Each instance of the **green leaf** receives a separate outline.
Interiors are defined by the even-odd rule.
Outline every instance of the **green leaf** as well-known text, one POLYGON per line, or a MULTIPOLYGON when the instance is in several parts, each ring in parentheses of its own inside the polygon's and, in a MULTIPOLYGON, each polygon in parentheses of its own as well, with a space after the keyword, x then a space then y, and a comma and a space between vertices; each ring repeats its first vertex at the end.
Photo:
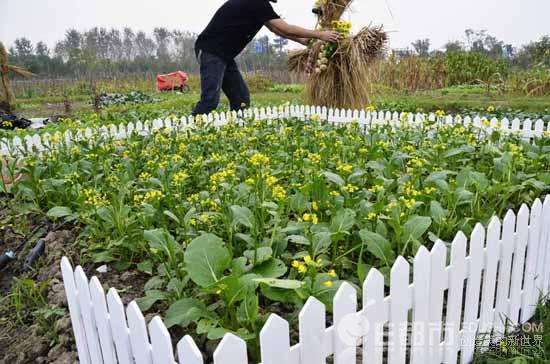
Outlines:
POLYGON ((268 278, 257 278, 252 280, 255 281, 255 282, 268 285, 269 287, 285 289, 297 289, 303 286, 303 282, 296 280, 288 280, 268 278))
POLYGON ((149 242, 150 247, 156 249, 161 249, 161 250, 165 249, 166 244, 165 243, 165 239, 164 232, 166 232, 162 229, 155 229, 153 230, 145 230, 144 232, 144 236, 145 240, 149 242))
POLYGON ((287 268, 283 261, 276 259, 271 259, 255 267, 251 272, 259 275, 265 278, 278 278, 282 276, 287 272, 287 268))
POLYGON ((136 299, 136 302, 142 311, 146 311, 150 309, 156 302, 163 300, 167 298, 167 293, 163 291, 157 290, 150 290, 145 292, 145 297, 143 297, 136 299))
POLYGON ((307 203, 305 197, 302 193, 298 192, 297 191, 294 195, 290 196, 289 201, 289 205, 291 209, 292 210, 298 212, 300 215, 307 207, 307 203))
POLYGON ((314 255, 316 256, 325 252, 328 250, 332 243, 331 237, 331 233, 329 232, 319 232, 314 234, 312 238, 313 244, 314 255))
POLYGON ((291 235, 286 238, 286 240, 289 242, 300 245, 310 245, 310 244, 309 240, 305 237, 300 235, 291 235))
POLYGON ((144 290, 147 291, 155 289, 161 289, 164 285, 164 280, 160 277, 158 276, 154 276, 148 280, 145 284, 144 286, 144 290))
POLYGON ((467 145, 466 145, 447 151, 443 156, 444 158, 448 158, 462 154, 469 153, 467 154, 474 152, 475 148, 471 146, 467 145))
POLYGON ((261 247, 255 250, 248 250, 243 253, 243 256, 249 259, 249 261, 254 263, 254 265, 257 265, 262 263, 268 260, 272 257, 273 253, 272 249, 269 247, 261 247))
POLYGON ((191 323, 203 318, 212 318, 213 314, 208 311, 204 303, 200 300, 189 298, 184 298, 173 303, 166 312, 165 321, 164 321, 167 328, 178 325, 184 328, 188 326, 191 323))
POLYGON ((417 240, 421 238, 424 233, 428 230, 433 220, 430 217, 413 215, 409 218, 403 227, 403 235, 404 241, 409 241, 409 239, 415 239, 417 240))
POLYGON ((365 263, 360 259, 358 263, 357 264, 357 273, 360 283, 363 283, 366 278, 369 271, 369 270, 373 267, 365 263))
POLYGON ((107 263, 112 262, 116 260, 115 258, 110 251, 104 251, 97 253, 93 253, 92 258, 94 263, 103 263, 101 262, 107 263))
POLYGON ((346 184, 345 183, 344 179, 337 174, 328 171, 324 171, 323 174, 327 179, 329 181, 338 185, 339 186, 343 186, 346 184))
POLYGON ((149 259, 138 264, 137 265, 137 269, 142 272, 147 274, 151 275, 153 271, 153 264, 149 259))
POLYGON ((63 217, 70 216, 72 215, 72 211, 69 207, 61 206, 57 206, 52 208, 47 212, 47 216, 51 218, 59 218, 63 217))
POLYGON ((240 225, 250 228, 254 227, 253 226, 253 215, 251 211, 246 207, 236 205, 230 206, 233 218, 233 227, 240 225))
POLYGON ((211 234, 204 234, 192 240, 185 252, 184 261, 186 265, 186 269, 192 281, 202 287, 206 287, 218 281, 222 276, 224 271, 230 267, 231 263, 231 258, 228 250, 221 239, 215 235, 211 234))
POLYGON ((430 213, 432 217, 437 223, 441 223, 445 219, 448 214, 448 211, 444 209, 438 201, 431 201, 430 206, 430 213))
POLYGON ((256 294, 249 294, 241 303, 237 309, 237 319, 240 323, 245 324, 254 324, 258 317, 259 305, 258 298, 256 294))
POLYGON ((359 231, 360 238, 366 245, 367 250, 372 254, 379 259, 383 261, 386 266, 391 266, 395 260, 395 254, 389 241, 385 238, 379 234, 364 229, 359 231))
POLYGON ((166 210, 163 213, 174 221, 178 224, 182 224, 181 223, 178 217, 170 211, 166 210))
POLYGON ((350 209, 342 209, 337 212, 336 216, 332 219, 331 228, 332 233, 345 233, 349 232, 355 223, 355 215, 356 215, 354 211, 350 209))

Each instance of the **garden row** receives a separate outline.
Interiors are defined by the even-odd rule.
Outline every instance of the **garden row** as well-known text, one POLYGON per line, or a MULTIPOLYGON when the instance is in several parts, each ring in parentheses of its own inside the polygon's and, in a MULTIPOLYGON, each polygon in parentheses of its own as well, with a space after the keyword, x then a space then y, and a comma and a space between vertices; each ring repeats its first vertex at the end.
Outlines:
MULTIPOLYGON (((372 108, 364 110, 349 110, 331 109, 322 107, 285 105, 285 106, 250 109, 236 112, 219 113, 215 112, 200 119, 217 126, 222 125, 230 121, 253 118, 257 120, 269 120, 293 117, 303 119, 311 117, 326 121, 330 123, 342 123, 357 122, 364 128, 382 124, 420 126, 426 121, 449 125, 454 124, 461 124, 467 127, 471 125, 483 129, 490 134, 494 130, 509 133, 519 133, 526 139, 550 135, 550 123, 546 123, 543 119, 532 120, 528 119, 521 120, 517 118, 510 120, 505 117, 500 120, 496 118, 446 115, 444 111, 429 114, 419 113, 381 111, 377 112, 372 108)), ((108 125, 95 128, 84 127, 78 122, 69 120, 63 132, 58 131, 52 134, 47 132, 41 133, 29 133, 11 138, 4 138, 0 140, 0 154, 18 154, 36 150, 41 151, 53 144, 61 142, 70 143, 74 140, 80 140, 98 135, 120 139, 124 138, 134 132, 145 133, 163 128, 176 129, 194 124, 194 117, 180 117, 171 116, 166 118, 108 125)))

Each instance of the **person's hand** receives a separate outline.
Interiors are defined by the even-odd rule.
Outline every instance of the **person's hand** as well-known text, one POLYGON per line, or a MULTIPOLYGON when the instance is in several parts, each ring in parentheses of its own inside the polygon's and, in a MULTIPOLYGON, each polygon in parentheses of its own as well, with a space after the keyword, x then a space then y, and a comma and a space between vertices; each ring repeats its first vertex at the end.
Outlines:
POLYGON ((319 39, 326 42, 335 43, 340 39, 340 33, 333 31, 321 31, 319 34, 319 39))

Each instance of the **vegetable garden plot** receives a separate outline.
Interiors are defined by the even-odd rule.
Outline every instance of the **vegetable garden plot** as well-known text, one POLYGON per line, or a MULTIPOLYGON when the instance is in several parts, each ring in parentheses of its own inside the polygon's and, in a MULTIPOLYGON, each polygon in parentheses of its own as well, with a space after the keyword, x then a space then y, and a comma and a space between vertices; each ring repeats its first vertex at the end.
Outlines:
MULTIPOLYGON (((384 296, 384 275, 374 268, 370 271, 363 285, 362 309, 358 311, 357 292, 353 285, 343 282, 333 299, 333 325, 326 329, 325 305, 313 297, 309 298, 299 314, 300 343, 290 346, 290 324, 276 314, 271 314, 260 332, 261 358, 263 364, 288 363, 325 363, 328 356, 337 364, 356 363, 360 351, 363 363, 415 363, 469 363, 473 358, 474 350, 481 350, 489 344, 489 339, 498 340, 503 333, 533 316, 538 299, 549 293, 550 273, 547 264, 550 258, 550 198, 546 197, 544 205, 537 199, 530 210, 524 204, 516 216, 510 209, 502 222, 495 216, 486 230, 481 224, 476 225, 469 242, 464 233, 457 234, 451 245, 449 266, 447 245, 439 240, 430 252, 421 246, 411 265, 401 257, 392 266, 390 296, 384 296), (444 291, 448 291, 446 315, 442 315, 444 291), (387 324, 389 328, 388 341, 383 338, 383 327, 387 324), (413 271, 413 283, 409 281, 411 267, 413 271)), ((81 363, 108 363, 174 363, 174 352, 168 331, 158 315, 147 325, 135 301, 124 307, 115 289, 111 289, 106 296, 96 276, 89 281, 79 266, 74 272, 67 258, 61 264, 81 363)), ((213 358, 215 364, 245 364, 249 362, 245 341, 228 332, 216 349, 213 358)), ((179 363, 204 363, 204 358, 191 336, 185 336, 176 346, 179 363)))
POLYGON ((393 264, 404 260, 398 256, 412 257, 422 245, 430 246, 438 239, 450 241, 459 229, 469 235, 477 222, 486 223, 494 215, 503 216, 507 210, 530 202, 548 192, 549 139, 537 138, 532 143, 514 135, 499 135, 498 129, 488 137, 479 128, 428 122, 412 127, 373 126, 365 135, 358 123, 332 126, 314 119, 307 122, 291 119, 264 122, 251 120, 242 125, 203 126, 174 132, 160 130, 117 140, 98 138, 72 143, 70 147, 47 148, 41 156, 28 157, 21 171, 27 178, 9 187, 15 196, 48 212, 49 217, 77 221, 86 227, 81 239, 87 255, 99 264, 105 263, 122 270, 136 266, 151 277, 144 296, 138 303, 144 311, 160 306, 169 307, 163 314, 169 326, 178 326, 195 333, 199 346, 232 332, 249 341, 250 359, 257 361, 261 327, 273 309, 286 317, 296 316, 311 295, 331 309, 333 297, 344 280, 359 287, 372 267, 376 267, 389 284, 393 264))

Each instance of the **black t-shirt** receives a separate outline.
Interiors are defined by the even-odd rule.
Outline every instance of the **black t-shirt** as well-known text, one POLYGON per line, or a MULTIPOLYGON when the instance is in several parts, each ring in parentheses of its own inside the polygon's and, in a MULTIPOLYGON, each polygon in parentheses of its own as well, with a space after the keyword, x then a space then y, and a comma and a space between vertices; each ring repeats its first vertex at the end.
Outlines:
POLYGON ((199 36, 196 43, 196 48, 221 57, 226 60, 231 60, 235 58, 257 34, 265 23, 270 20, 279 18, 268 0, 228 0, 216 13, 206 28, 199 36))

